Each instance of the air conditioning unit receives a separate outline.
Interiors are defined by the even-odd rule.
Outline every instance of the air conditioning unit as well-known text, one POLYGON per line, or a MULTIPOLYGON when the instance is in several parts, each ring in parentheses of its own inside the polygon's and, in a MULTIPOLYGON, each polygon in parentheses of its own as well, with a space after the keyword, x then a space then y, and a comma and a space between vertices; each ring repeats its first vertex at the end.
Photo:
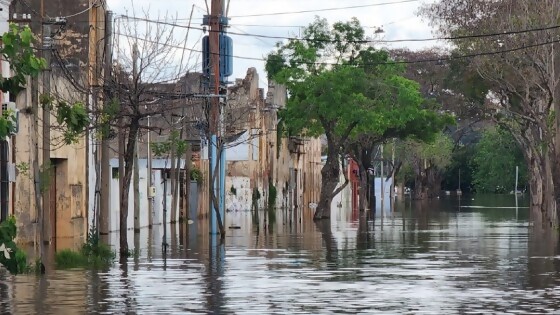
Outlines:
POLYGON ((19 111, 16 106, 16 102, 5 102, 7 103, 2 103, 2 112, 5 113, 8 111, 12 114, 8 117, 12 119, 13 126, 10 131, 10 134, 14 135, 18 132, 19 128, 19 111))

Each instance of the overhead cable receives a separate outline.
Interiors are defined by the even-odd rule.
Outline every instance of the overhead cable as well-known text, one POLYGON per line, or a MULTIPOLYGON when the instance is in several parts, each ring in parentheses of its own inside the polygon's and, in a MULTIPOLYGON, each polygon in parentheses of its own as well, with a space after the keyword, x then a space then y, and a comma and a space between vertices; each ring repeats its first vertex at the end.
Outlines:
MULTIPOLYGON (((438 58, 411 60, 399 60, 383 62, 370 63, 352 64, 355 66, 373 66, 380 65, 403 64, 410 64, 434 62, 450 61, 454 60, 472 58, 480 56, 484 56, 495 55, 513 52, 559 43, 560 40, 554 40, 552 41, 547 41, 529 45, 525 45, 509 49, 498 50, 492 51, 475 53, 455 56, 451 56, 438 58)), ((155 44, 180 49, 186 49, 190 51, 203 53, 201 50, 186 48, 175 45, 155 41, 133 36, 129 34, 115 33, 115 34, 155 44)), ((311 65, 341 65, 340 63, 332 62, 303 62, 293 61, 293 63, 311 65)), ((233 58, 245 60, 266 61, 266 58, 250 57, 247 56, 231 55, 233 58)))
MULTIPOLYGON (((559 29, 560 25, 549 26, 529 29, 515 30, 497 32, 476 34, 456 36, 439 37, 431 38, 403 39, 395 39, 391 40, 375 39, 348 41, 338 41, 330 39, 301 38, 295 37, 280 36, 235 32, 227 32, 228 35, 246 36, 251 37, 282 40, 307 41, 333 43, 354 43, 358 44, 375 43, 386 43, 409 42, 422 42, 444 40, 458 40, 478 38, 494 37, 512 35, 559 29)), ((168 22, 147 19, 123 15, 119 17, 164 25, 182 28, 213 32, 219 32, 208 30, 204 28, 189 26, 168 22)))

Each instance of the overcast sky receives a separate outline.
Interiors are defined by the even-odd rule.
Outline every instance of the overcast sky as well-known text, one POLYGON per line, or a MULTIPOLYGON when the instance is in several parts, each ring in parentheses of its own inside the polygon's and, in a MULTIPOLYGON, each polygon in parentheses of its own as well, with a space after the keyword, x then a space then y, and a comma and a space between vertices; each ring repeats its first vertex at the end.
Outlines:
MULTIPOLYGON (((329 22, 346 21, 353 17, 357 17, 365 28, 369 35, 373 35, 376 28, 384 29, 383 38, 389 40, 433 37, 430 26, 416 15, 422 3, 436 1, 432 0, 415 1, 411 0, 261 0, 231 0, 229 7, 230 25, 230 32, 282 36, 298 36, 301 27, 311 23, 316 15, 327 18, 329 22), (247 17, 251 15, 325 9, 340 8, 342 9, 317 12, 285 14, 247 17), (344 9, 340 7, 375 5, 377 6, 344 9)), ((132 15, 144 17, 147 11, 150 19, 176 19, 177 24, 187 25, 191 9, 195 5, 192 23, 193 27, 201 28, 201 19, 206 10, 205 0, 108 0, 109 8, 117 15, 132 15)), ((234 56, 262 58, 273 49, 277 40, 232 34, 234 45, 234 56)), ((231 79, 244 77, 248 67, 257 67, 261 80, 261 87, 266 87, 264 68, 264 62, 234 58, 234 73, 231 79)), ((199 39, 203 35, 201 30, 191 30, 188 37, 187 47, 200 50, 201 46, 199 39)), ((438 42, 424 42, 420 43, 393 43, 391 47, 405 47, 416 49, 436 45, 438 42)), ((201 71, 199 53, 194 52, 190 54, 191 66, 201 71)), ((172 30, 179 42, 185 38, 186 29, 176 28, 172 30)), ((185 61, 190 56, 185 56, 185 61)))

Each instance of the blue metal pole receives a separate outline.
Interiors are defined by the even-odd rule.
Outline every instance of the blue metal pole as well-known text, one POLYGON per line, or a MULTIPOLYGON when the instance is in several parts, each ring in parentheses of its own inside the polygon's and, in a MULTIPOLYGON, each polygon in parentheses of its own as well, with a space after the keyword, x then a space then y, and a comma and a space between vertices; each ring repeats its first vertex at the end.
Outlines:
POLYGON ((226 186, 225 188, 226 182, 226 170, 227 166, 226 161, 226 150, 222 146, 221 150, 219 182, 220 188, 220 212, 224 225, 225 223, 225 206, 226 186))
MULTIPOLYGON (((216 192, 216 182, 212 179, 214 179, 213 173, 216 168, 217 162, 217 136, 212 134, 209 147, 211 162, 210 160, 212 171, 212 177, 208 180, 210 180, 209 184, 210 184, 214 192, 216 192)), ((214 203, 211 201, 210 208, 211 213, 210 218, 210 234, 218 234, 217 227, 217 220, 215 212, 214 203)))

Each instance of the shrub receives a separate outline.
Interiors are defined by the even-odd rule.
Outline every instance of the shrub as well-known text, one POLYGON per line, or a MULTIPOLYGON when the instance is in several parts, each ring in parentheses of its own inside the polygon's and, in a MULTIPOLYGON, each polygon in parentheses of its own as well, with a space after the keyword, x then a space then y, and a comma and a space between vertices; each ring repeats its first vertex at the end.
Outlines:
POLYGON ((203 179, 203 175, 200 169, 196 168, 192 168, 190 172, 190 179, 194 181, 195 181, 200 184, 201 183, 203 179))
POLYGON ((112 264, 116 256, 115 252, 107 245, 100 242, 96 227, 91 227, 87 240, 81 247, 80 251, 64 250, 56 253, 55 257, 55 261, 57 268, 63 269, 88 267, 93 268, 101 268, 112 264))
POLYGON ((0 223, 0 264, 4 266, 11 274, 18 274, 28 272, 31 268, 27 264, 27 256, 24 251, 18 248, 14 241, 17 232, 16 221, 13 216, 0 223))

